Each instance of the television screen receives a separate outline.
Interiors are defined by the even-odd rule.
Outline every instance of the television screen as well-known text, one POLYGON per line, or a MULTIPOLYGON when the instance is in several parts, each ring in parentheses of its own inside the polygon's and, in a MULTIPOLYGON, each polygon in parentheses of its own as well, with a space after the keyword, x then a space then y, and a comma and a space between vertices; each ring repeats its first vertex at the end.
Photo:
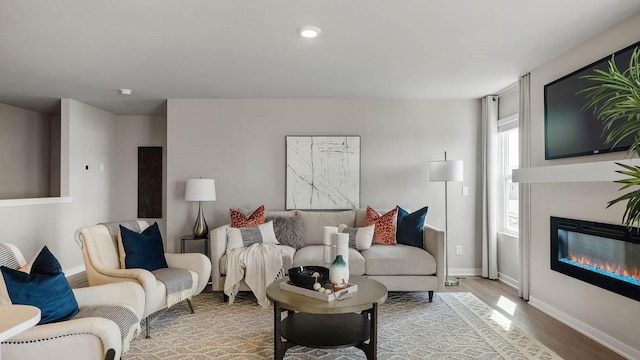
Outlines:
MULTIPOLYGON (((587 102, 585 94, 578 94, 579 91, 595 83, 581 78, 581 77, 588 74, 592 74, 594 69, 607 70, 611 55, 607 57, 574 72, 546 85, 544 89, 545 124, 545 159, 554 159, 587 155, 616 151, 628 150, 633 141, 632 137, 628 138, 617 144, 613 149, 611 144, 605 144, 606 136, 603 132, 603 124, 601 120, 596 119, 592 109, 582 109, 587 102)), ((616 65, 622 70, 628 68, 631 54, 634 48, 640 44, 640 42, 615 53, 616 65)))

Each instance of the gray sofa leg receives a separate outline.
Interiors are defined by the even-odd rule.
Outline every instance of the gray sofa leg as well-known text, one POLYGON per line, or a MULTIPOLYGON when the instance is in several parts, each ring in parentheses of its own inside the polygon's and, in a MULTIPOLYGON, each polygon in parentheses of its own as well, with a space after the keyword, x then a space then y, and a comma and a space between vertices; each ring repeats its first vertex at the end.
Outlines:
POLYGON ((434 293, 434 291, 428 291, 428 294, 429 302, 432 302, 434 293))
POLYGON ((146 319, 146 334, 145 338, 150 338, 150 316, 147 316, 146 319))
POLYGON ((191 299, 187 299, 187 302, 191 311, 191 314, 195 314, 194 309, 192 304, 191 299))

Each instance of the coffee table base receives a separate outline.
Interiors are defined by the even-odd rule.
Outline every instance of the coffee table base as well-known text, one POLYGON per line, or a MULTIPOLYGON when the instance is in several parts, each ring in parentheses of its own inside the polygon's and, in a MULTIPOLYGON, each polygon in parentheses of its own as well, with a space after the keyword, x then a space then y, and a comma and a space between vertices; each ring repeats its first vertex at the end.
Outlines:
POLYGON ((373 303, 373 307, 358 314, 354 313, 336 314, 313 314, 289 311, 285 319, 280 318, 283 310, 278 302, 274 302, 274 359, 281 360, 289 348, 298 345, 315 348, 337 348, 354 346, 364 351, 368 360, 377 359, 377 303, 373 303))

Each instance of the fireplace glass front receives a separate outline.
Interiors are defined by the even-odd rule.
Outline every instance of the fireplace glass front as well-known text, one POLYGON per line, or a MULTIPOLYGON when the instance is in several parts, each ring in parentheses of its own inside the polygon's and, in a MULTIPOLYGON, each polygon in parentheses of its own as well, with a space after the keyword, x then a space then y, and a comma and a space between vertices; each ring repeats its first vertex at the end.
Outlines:
POLYGON ((571 219, 551 217, 551 269, 603 288, 640 301, 640 229, 571 219))

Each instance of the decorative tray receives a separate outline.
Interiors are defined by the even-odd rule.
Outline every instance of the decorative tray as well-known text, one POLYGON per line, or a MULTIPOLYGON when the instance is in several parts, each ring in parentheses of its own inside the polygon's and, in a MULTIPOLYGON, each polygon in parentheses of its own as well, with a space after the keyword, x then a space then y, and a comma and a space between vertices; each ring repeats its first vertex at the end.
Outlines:
POLYGON ((351 294, 357 292, 358 288, 357 284, 350 284, 345 288, 333 293, 327 294, 322 294, 317 291, 308 289, 294 285, 289 281, 282 281, 280 284, 280 288, 283 290, 290 291, 302 295, 329 302, 333 301, 347 294, 351 294))

